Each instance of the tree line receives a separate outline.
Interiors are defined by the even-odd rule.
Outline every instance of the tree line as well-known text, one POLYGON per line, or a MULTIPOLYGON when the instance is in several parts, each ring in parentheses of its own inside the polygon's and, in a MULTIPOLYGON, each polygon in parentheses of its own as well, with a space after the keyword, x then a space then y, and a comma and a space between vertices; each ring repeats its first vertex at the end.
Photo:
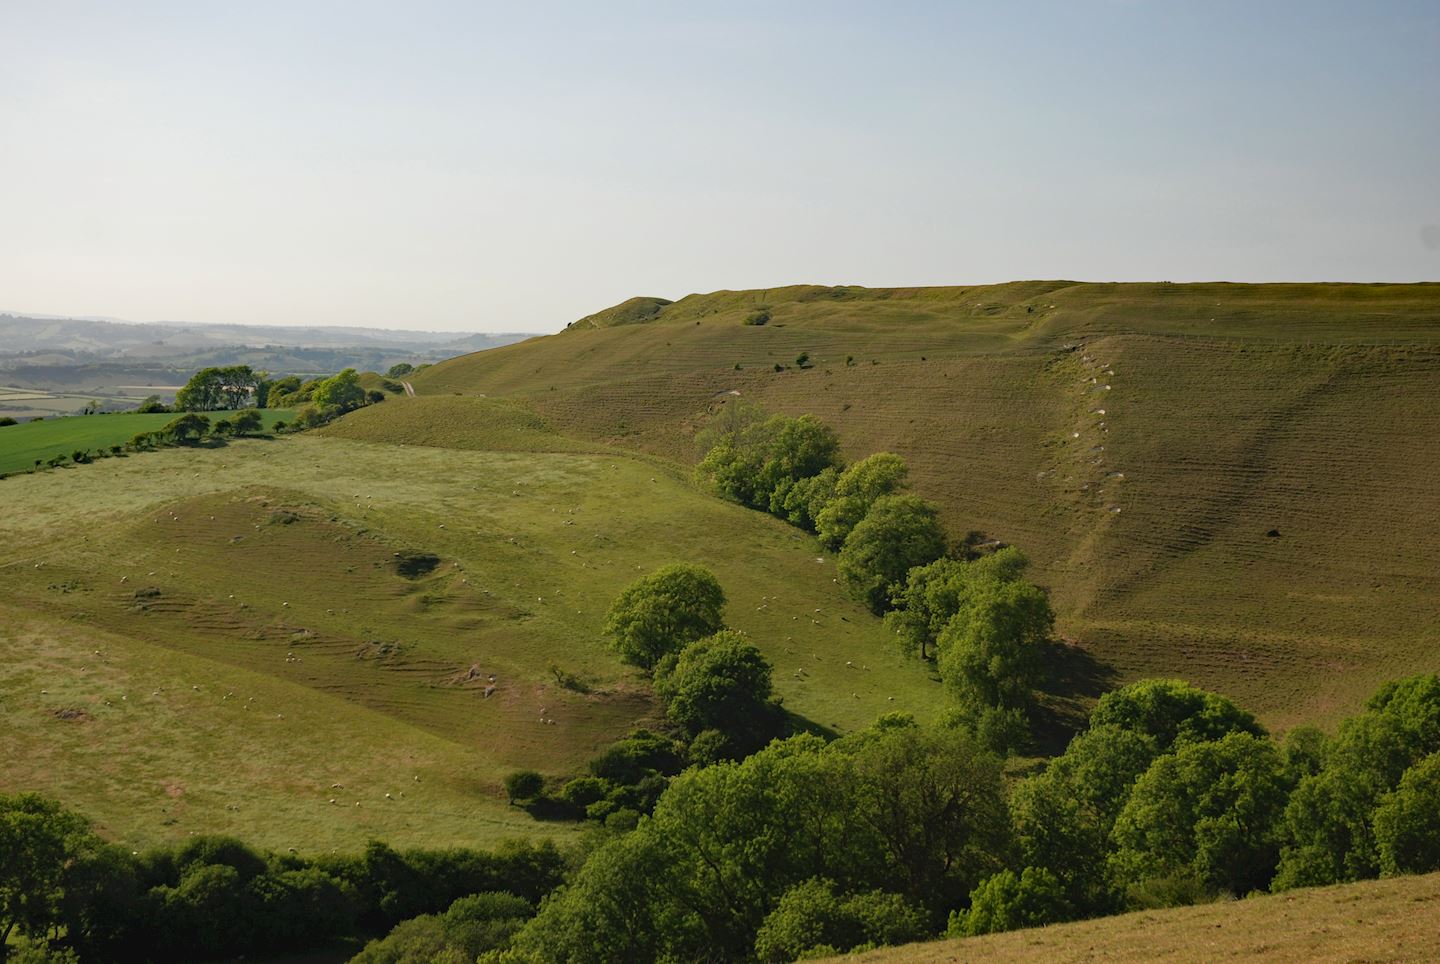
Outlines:
POLYGON ((772 514, 814 534, 824 547, 837 553, 837 577, 850 594, 884 619, 906 653, 935 661, 938 672, 957 701, 956 714, 991 748, 1003 753, 1026 746, 1038 688, 1043 682, 1046 651, 1052 642, 1054 616, 1045 592, 1024 579, 1026 557, 1013 547, 978 555, 968 543, 951 544, 934 504, 908 491, 908 466, 900 455, 879 452, 846 467, 840 457, 838 436, 814 416, 765 416, 757 408, 733 407, 701 438, 706 451, 695 472, 722 496, 772 514))

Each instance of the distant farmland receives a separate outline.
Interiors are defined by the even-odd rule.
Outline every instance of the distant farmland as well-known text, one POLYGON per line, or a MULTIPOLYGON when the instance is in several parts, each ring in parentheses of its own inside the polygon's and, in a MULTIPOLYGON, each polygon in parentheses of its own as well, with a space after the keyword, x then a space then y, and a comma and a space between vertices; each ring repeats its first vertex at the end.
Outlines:
MULTIPOLYGON (((159 429, 177 416, 173 413, 136 414, 126 413, 55 418, 0 428, 0 475, 33 469, 37 460, 43 462, 56 455, 68 455, 78 450, 93 452, 123 444, 136 434, 159 429)), ((287 420, 295 414, 290 410, 262 410, 265 429, 271 429, 277 420, 287 420)), ((210 413, 212 421, 227 413, 210 413)))

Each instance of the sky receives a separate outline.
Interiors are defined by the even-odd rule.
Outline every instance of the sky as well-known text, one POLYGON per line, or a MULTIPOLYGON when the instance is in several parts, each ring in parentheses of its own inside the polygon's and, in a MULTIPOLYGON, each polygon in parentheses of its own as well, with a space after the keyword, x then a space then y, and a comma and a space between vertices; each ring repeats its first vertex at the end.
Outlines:
POLYGON ((1440 2, 1104 0, 960 2, 475 2, 331 0, 0 1, 0 309, 143 320, 367 326, 476 331, 547 331, 628 297, 804 283, 897 286, 987 283, 1032 278, 1089 280, 1440 281, 1440 2))

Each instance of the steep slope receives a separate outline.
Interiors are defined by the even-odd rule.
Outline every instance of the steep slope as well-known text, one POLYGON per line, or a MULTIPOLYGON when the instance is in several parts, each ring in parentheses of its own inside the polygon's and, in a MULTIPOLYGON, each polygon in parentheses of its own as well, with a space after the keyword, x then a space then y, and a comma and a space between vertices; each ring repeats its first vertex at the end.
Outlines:
POLYGON ((583 329, 440 363, 414 379, 419 394, 497 394, 524 403, 564 433, 654 454, 684 465, 696 459, 694 434, 719 407, 742 399, 790 414, 813 412, 838 429, 850 457, 891 449, 908 457, 919 492, 940 502, 954 534, 976 530, 1026 549, 1056 600, 1063 633, 1085 644, 1123 678, 1172 673, 1229 693, 1278 726, 1342 716, 1382 679, 1432 667, 1440 633, 1440 530, 1431 523, 1440 497, 1440 285, 1025 284, 927 289, 791 288, 688 296, 639 323, 583 329), (744 323, 762 309, 770 318, 764 326, 744 323))

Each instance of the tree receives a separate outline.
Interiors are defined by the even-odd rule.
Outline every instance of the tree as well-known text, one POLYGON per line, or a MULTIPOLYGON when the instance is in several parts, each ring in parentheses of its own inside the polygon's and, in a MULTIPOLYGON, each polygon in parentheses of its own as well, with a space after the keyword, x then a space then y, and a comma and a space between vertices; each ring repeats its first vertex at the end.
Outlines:
POLYGON ((1018 549, 1007 547, 972 561, 943 558, 927 565, 913 568, 908 572, 904 585, 896 590, 892 597, 893 610, 886 615, 886 625, 898 635, 902 650, 927 658, 928 652, 954 616, 967 606, 973 594, 982 586, 1010 582, 1020 578, 1028 562, 1018 549))
POLYGON ((387 376, 391 378, 399 378, 414 371, 414 366, 406 362, 402 362, 392 365, 387 371, 387 376))
POLYGON ((1093 726, 1075 737, 1061 756, 1054 759, 1043 772, 1020 782, 1012 792, 1010 803, 1016 840, 1022 865, 1051 867, 1064 887, 1067 900, 1080 916, 1119 910, 1120 897, 1108 874, 1107 861, 1113 849, 1111 834, 1116 818, 1126 804, 1135 781, 1160 754, 1153 736, 1108 725, 1093 726))
POLYGON ((33 793, 0 796, 0 949, 14 931, 33 937, 43 937, 60 922, 67 871, 74 861, 97 850, 100 844, 83 817, 65 809, 58 802, 33 793))
POLYGON ((1180 742, 1174 753, 1158 758, 1136 784, 1114 825, 1115 852, 1110 861, 1119 881, 1135 885, 1154 878, 1187 877, 1201 882, 1208 890, 1241 896, 1269 886, 1279 857, 1278 830, 1285 806, 1287 791, 1280 754, 1270 740, 1240 731, 1211 742, 1180 742))
POLYGON ((1217 741, 1230 733, 1242 732, 1262 737, 1266 733, 1253 716, 1222 696, 1200 689, 1180 680, 1151 679, 1137 682, 1103 696, 1092 713, 1089 724, 1093 727, 1113 726, 1150 735, 1163 753, 1182 741, 1217 741))
POLYGON ((539 773, 532 770, 520 770, 512 772, 505 777, 504 784, 509 799, 512 804, 536 799, 544 789, 544 777, 539 773))
POLYGON ((1044 672, 1043 656, 1053 629, 1053 615, 1046 594, 1037 587, 1019 580, 982 586, 969 595, 963 608, 953 616, 937 643, 940 676, 969 713, 977 717, 987 708, 1027 709, 1044 672))
POLYGON ((232 429, 236 435, 246 435, 259 431, 263 425, 263 420, 259 410, 249 409, 240 412, 231 419, 232 429))
POLYGON ((732 736, 766 733, 772 716, 770 702, 772 689, 771 666, 742 632, 723 630, 714 635, 690 644, 679 653, 665 656, 655 666, 655 691, 664 703, 671 719, 695 733, 708 729, 717 729, 732 736))
POLYGON ((190 412, 174 419, 157 431, 159 435, 177 444, 189 444, 199 440, 211 426, 209 420, 206 416, 190 412))
POLYGON ((170 407, 163 403, 159 395, 149 395, 141 401, 140 405, 136 408, 136 413, 167 413, 171 411, 170 407))
POLYGON ((1381 798, 1373 820, 1381 873, 1385 876, 1429 873, 1440 869, 1440 753, 1432 753, 1405 772, 1396 790, 1381 798))
POLYGON ((990 877, 972 892, 969 910, 955 911, 951 916, 947 937, 975 936, 1068 921, 1073 918, 1073 910, 1057 877, 1045 867, 1025 867, 1019 876, 1008 869, 990 877))
POLYGON ((301 378, 293 375, 271 381, 267 390, 265 408, 272 408, 286 407, 299 401, 308 401, 308 395, 303 399, 295 399, 291 397, 301 390, 301 378))
POLYGON ((866 516, 851 530, 838 557, 838 570, 841 581, 854 597, 864 602, 876 613, 883 613, 888 607, 892 590, 904 582, 910 569, 929 564, 942 556, 945 550, 945 538, 935 505, 912 495, 883 496, 875 502, 866 516))
POLYGON ((835 465, 838 458, 839 442, 834 432, 813 416, 807 415, 796 418, 778 415, 759 421, 760 413, 753 407, 727 406, 723 420, 704 434, 710 448, 695 470, 698 477, 710 480, 720 494, 751 507, 779 515, 784 514, 784 497, 796 481, 814 476, 835 465))
POLYGON ((1440 752, 1440 676, 1429 674, 1387 683, 1367 702, 1365 712, 1342 723, 1334 739, 1326 746, 1322 769, 1302 779, 1290 797, 1286 812, 1283 848, 1275 887, 1313 886, 1375 877, 1382 870, 1374 820, 1381 799, 1398 785, 1408 769, 1431 753, 1440 752))
POLYGON ((321 409, 335 405, 344 410, 349 410, 364 404, 365 392, 358 382, 358 372, 353 368, 348 368, 335 375, 322 381, 315 387, 312 396, 313 403, 321 409))
POLYGON ((760 961, 778 964, 812 956, 845 953, 860 945, 879 946, 899 944, 922 939, 926 933, 924 916, 900 895, 878 891, 856 894, 838 893, 834 882, 823 878, 812 878, 789 889, 766 918, 756 937, 755 955, 760 961))
POLYGON ((852 530, 865 516, 878 498, 896 493, 904 487, 908 469, 903 457, 889 453, 876 453, 850 466, 840 473, 836 481, 833 497, 815 518, 815 527, 821 543, 831 550, 839 550, 852 530))
POLYGON ((208 367, 196 372, 176 395, 175 410, 191 412, 241 408, 250 403, 261 379, 248 365, 221 367, 208 367))
POLYGON ((17 420, 9 416, 0 417, 0 427, 6 427, 18 424, 17 420))
POLYGON ((423 961, 435 964, 472 964, 480 954, 505 946, 534 911, 528 902, 512 894, 500 892, 487 892, 459 898, 443 914, 423 915, 401 922, 383 939, 371 941, 351 960, 357 964, 401 964, 413 961, 423 961))
POLYGON ((817 474, 785 484, 771 498, 772 505, 778 501, 781 517, 792 524, 808 530, 814 530, 816 516, 831 500, 840 474, 834 466, 829 466, 817 474))
POLYGON ((713 635, 723 628, 722 612, 726 597, 714 575, 705 568, 690 564, 675 564, 661 568, 633 583, 619 595, 609 610, 605 629, 614 647, 625 661, 648 670, 662 657, 704 637, 713 635))

